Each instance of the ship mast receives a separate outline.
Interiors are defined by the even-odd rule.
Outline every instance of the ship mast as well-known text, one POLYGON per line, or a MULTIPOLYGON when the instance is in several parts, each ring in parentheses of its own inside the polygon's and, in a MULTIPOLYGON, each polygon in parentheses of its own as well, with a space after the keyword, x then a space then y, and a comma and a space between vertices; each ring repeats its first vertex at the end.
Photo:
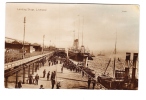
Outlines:
POLYGON ((74 23, 74 28, 73 32, 74 34, 73 45, 73 49, 75 49, 75 21, 74 23))
POLYGON ((115 66, 116 54, 116 50, 117 38, 117 30, 116 32, 116 36, 115 47, 114 54, 115 54, 114 58, 114 62, 113 73, 113 78, 115 78, 115 66))
POLYGON ((78 32, 78 46, 77 49, 79 46, 79 33, 80 21, 80 16, 78 14, 79 19, 79 23, 78 32))
MULTIPOLYGON (((83 25, 82 26, 82 47, 83 45, 83 25)), ((84 25, 84 16, 83 18, 83 23, 84 25)))
POLYGON ((75 21, 74 24, 74 32, 73 30, 74 34, 74 41, 75 39, 75 21))

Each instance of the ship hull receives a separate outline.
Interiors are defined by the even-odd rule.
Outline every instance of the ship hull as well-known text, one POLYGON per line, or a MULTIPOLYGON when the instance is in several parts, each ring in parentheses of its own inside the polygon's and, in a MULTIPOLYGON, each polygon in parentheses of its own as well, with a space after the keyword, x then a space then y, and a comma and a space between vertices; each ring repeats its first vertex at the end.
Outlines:
POLYGON ((93 59, 90 55, 89 57, 89 53, 83 53, 85 54, 81 53, 75 53, 71 51, 69 51, 68 54, 69 58, 73 60, 82 62, 84 59, 84 58, 88 57, 88 60, 93 60, 93 59))
POLYGON ((80 53, 75 53, 71 51, 69 51, 68 55, 70 59, 77 61, 83 61, 84 57, 84 55, 80 53))
POLYGON ((97 81, 105 87, 105 88, 113 90, 137 90, 138 86, 138 79, 133 79, 135 80, 131 79, 126 80, 128 79, 113 79, 112 77, 104 76, 98 76, 97 80, 99 80, 97 81))

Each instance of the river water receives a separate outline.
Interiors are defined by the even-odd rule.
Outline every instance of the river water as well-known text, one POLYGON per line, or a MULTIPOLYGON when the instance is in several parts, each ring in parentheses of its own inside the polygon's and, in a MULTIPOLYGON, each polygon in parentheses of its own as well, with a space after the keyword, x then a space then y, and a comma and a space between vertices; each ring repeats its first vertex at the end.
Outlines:
MULTIPOLYGON (((93 57, 93 60, 89 60, 87 61, 88 63, 88 67, 93 70, 94 70, 94 72, 96 76, 96 77, 104 73, 104 71, 106 75, 107 74, 112 77, 114 76, 113 72, 114 62, 114 58, 116 59, 115 66, 115 70, 125 70, 125 67, 127 67, 125 64, 125 60, 124 56, 121 56, 119 59, 121 60, 118 60, 118 57, 114 57, 113 55, 113 57, 109 56, 95 56, 97 57, 93 57), (107 66, 108 65, 110 58, 111 60, 111 61, 108 67, 107 66), (107 67, 107 71, 106 68, 107 67), (106 70, 106 73, 105 71, 106 70)), ((131 78, 132 72, 132 65, 129 70, 129 74, 131 78)), ((136 78, 138 78, 138 68, 137 66, 136 73, 136 78)))

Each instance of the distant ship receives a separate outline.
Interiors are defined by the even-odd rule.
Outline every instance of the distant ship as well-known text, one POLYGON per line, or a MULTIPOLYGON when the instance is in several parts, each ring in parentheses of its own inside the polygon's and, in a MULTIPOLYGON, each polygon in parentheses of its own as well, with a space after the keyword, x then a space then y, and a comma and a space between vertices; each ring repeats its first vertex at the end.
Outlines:
POLYGON ((105 56, 105 54, 103 54, 100 52, 101 53, 96 56, 105 56))
POLYGON ((94 57, 96 56, 93 54, 93 51, 91 55, 89 56, 94 57))

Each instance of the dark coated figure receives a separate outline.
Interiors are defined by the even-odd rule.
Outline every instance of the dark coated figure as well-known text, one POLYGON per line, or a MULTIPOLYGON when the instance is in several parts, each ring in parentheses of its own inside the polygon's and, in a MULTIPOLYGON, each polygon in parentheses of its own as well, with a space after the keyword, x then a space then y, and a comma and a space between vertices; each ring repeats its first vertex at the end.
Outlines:
POLYGON ((18 83, 18 88, 21 88, 22 87, 21 83, 22 85, 21 79, 18 83))
POLYGON ((93 80, 92 84, 93 82, 93 89, 94 89, 96 84, 96 80, 93 80))
POLYGON ((88 90, 90 88, 91 78, 89 76, 88 81, 88 90))
POLYGON ((61 68, 61 73, 63 73, 63 65, 61 68))
POLYGON ((35 79, 35 84, 38 85, 38 82, 39 78, 38 74, 36 74, 35 79))
POLYGON ((29 84, 32 84, 33 82, 33 78, 31 74, 29 77, 29 84))
POLYGON ((47 82, 49 80, 50 74, 50 70, 47 74, 47 82))
POLYGON ((43 74, 43 78, 45 78, 46 70, 47 69, 44 69, 43 74))
POLYGON ((60 89, 60 86, 61 88, 60 82, 57 82, 56 89, 60 89))
POLYGON ((44 89, 42 84, 41 86, 40 84, 40 89, 44 89))

